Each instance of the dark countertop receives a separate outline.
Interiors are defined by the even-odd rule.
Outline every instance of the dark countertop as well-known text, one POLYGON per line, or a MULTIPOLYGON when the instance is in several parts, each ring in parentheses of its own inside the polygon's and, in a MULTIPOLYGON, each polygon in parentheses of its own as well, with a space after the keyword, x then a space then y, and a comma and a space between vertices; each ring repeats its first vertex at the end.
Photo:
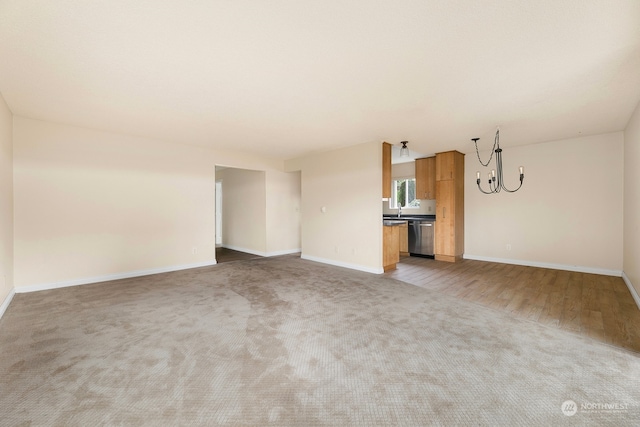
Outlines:
POLYGON ((396 215, 391 214, 387 214, 382 216, 384 221, 389 220, 396 220, 400 221, 415 220, 417 219, 422 220, 428 220, 435 221, 437 216, 433 215, 402 215, 399 217, 396 215))

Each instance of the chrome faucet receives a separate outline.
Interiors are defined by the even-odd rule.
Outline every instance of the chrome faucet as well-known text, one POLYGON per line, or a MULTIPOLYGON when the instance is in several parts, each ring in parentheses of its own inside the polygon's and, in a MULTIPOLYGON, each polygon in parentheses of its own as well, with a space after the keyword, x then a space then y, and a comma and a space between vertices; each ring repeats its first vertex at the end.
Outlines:
POLYGON ((402 211, 402 207, 400 204, 398 207, 398 213, 397 215, 399 219, 401 216, 402 211))

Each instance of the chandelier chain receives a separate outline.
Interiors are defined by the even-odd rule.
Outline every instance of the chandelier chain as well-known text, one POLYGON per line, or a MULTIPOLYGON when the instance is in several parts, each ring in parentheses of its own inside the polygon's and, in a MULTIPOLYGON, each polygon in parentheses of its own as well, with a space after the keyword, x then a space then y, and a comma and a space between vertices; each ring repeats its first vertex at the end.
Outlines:
POLYGON ((474 139, 474 141, 477 157, 480 163, 483 167, 487 167, 490 163, 492 159, 494 153, 499 140, 499 127, 496 131, 496 134, 494 140, 494 144, 490 154, 490 156, 487 162, 485 163, 481 160, 477 144, 477 139, 474 139))

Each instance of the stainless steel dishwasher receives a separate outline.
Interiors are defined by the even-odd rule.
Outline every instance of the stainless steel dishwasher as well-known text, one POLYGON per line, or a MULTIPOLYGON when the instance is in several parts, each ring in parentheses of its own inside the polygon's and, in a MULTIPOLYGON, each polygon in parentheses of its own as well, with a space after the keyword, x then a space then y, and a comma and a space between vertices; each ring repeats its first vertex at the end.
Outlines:
POLYGON ((408 240, 409 252, 411 256, 434 257, 434 245, 435 241, 434 228, 435 221, 431 220, 408 220, 408 240))

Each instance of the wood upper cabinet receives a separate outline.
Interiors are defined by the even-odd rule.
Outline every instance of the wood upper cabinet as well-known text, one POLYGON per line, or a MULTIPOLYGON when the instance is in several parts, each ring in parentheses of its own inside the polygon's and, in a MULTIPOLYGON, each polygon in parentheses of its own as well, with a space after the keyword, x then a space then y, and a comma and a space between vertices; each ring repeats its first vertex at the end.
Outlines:
POLYGON ((457 151, 447 151, 449 152, 437 153, 435 160, 436 164, 435 169, 436 181, 456 179, 464 179, 464 154, 457 151))
POLYGON ((432 200, 436 198, 435 191, 436 167, 436 157, 430 157, 426 158, 415 159, 416 198, 420 199, 427 200, 432 200))
POLYGON ((435 259, 438 260, 454 262, 462 258, 464 251, 464 154, 455 151, 436 154, 436 209, 435 234, 436 238, 435 251, 435 259))
POLYGON ((382 198, 391 198, 392 186, 392 145, 384 141, 382 144, 382 198))

